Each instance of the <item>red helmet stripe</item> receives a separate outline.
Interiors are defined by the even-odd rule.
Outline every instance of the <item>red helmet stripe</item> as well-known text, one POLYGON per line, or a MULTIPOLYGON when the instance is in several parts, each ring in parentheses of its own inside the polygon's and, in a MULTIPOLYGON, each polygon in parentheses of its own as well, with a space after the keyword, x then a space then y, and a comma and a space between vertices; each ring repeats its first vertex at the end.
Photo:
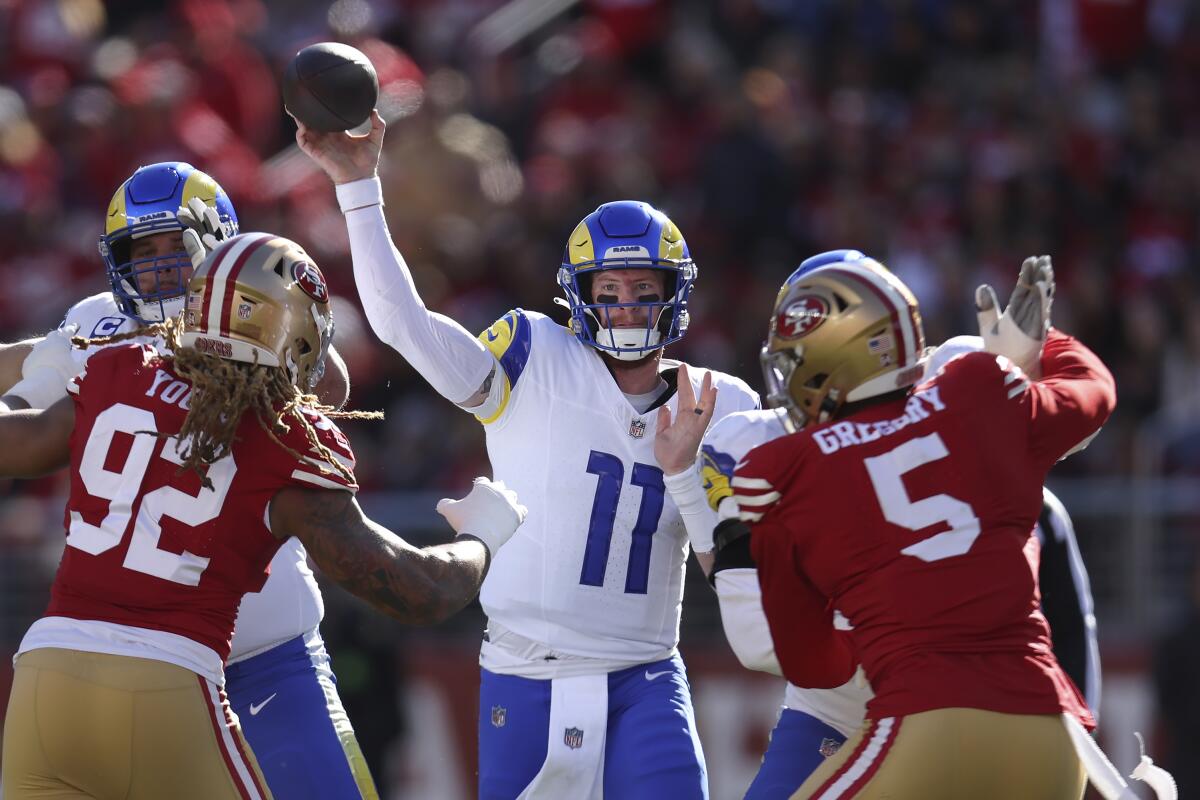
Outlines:
POLYGON ((225 250, 209 272, 202 312, 205 329, 210 332, 217 332, 221 335, 228 335, 228 317, 232 303, 234 280, 251 253, 272 238, 269 234, 262 234, 257 236, 243 236, 231 247, 225 250))
POLYGON ((884 292, 876 283, 873 276, 858 270, 845 267, 822 267, 820 271, 829 271, 850 277, 866 287, 890 310, 889 314, 894 338, 899 345, 900 355, 899 367, 907 366, 909 352, 917 349, 915 320, 906 312, 904 319, 909 325, 907 331, 902 323, 900 314, 901 306, 907 312, 908 302, 899 303, 893 293, 884 292))
POLYGON ((240 271, 253 253, 270 241, 274 237, 264 236, 253 242, 244 250, 231 267, 225 279, 225 290, 222 304, 220 320, 220 335, 229 336, 229 323, 234 293, 233 289, 240 271))

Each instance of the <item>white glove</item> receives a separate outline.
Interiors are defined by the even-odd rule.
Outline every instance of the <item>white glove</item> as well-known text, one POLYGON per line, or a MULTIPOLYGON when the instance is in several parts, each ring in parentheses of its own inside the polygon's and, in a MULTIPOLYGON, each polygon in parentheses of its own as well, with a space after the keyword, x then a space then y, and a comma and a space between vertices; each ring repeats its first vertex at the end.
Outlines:
POLYGON ((66 385, 82 368, 73 354, 71 339, 77 332, 78 325, 72 324, 50 332, 32 348, 22 364, 22 379, 9 389, 7 394, 19 397, 27 402, 30 408, 37 409, 47 408, 67 394, 66 385))
POLYGON ((515 492, 505 487, 502 481, 492 481, 485 477, 476 477, 470 492, 460 500, 444 498, 437 503, 436 511, 444 517, 459 535, 472 535, 484 542, 492 556, 507 542, 524 520, 528 512, 527 508, 519 502, 515 492))
POLYGON ((1050 323, 1050 315, 1055 285, 1050 256, 1037 256, 1025 259, 1021 267, 1017 283, 1012 293, 1007 307, 1001 316, 995 293, 990 285, 985 284, 977 287, 975 299, 980 332, 987 352, 1007 357, 1031 377, 1040 377, 1040 362, 1042 350, 1050 323))
POLYGON ((196 197, 192 197, 186 206, 181 206, 176 213, 177 220, 183 225, 183 243, 194 269, 198 269, 210 252, 222 241, 226 238, 226 231, 220 220, 216 209, 196 197))

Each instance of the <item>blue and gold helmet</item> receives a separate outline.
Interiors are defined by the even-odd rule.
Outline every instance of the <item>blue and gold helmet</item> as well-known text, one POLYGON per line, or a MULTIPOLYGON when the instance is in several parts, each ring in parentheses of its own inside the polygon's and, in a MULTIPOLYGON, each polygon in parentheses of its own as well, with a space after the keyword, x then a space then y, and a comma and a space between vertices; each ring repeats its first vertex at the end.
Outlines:
POLYGON ((558 283, 567 299, 557 301, 570 309, 572 330, 579 340, 621 360, 637 360, 683 337, 689 324, 687 301, 698 273, 680 230, 667 216, 647 203, 636 201, 618 201, 603 204, 579 223, 568 240, 558 275, 558 283), (623 303, 601 302, 591 294, 592 280, 597 272, 621 269, 653 269, 665 272, 665 296, 623 303), (648 308, 645 328, 613 328, 610 315, 615 308, 648 308))
POLYGON ((185 162, 162 162, 140 167, 115 192, 107 210, 104 235, 100 239, 99 248, 115 300, 123 312, 143 323, 159 322, 179 313, 192 265, 187 253, 181 249, 172 253, 133 260, 131 256, 132 241, 146 236, 182 230, 184 226, 175 215, 191 198, 198 198, 216 210, 226 238, 238 233, 238 220, 232 204, 225 192, 212 177, 185 162))

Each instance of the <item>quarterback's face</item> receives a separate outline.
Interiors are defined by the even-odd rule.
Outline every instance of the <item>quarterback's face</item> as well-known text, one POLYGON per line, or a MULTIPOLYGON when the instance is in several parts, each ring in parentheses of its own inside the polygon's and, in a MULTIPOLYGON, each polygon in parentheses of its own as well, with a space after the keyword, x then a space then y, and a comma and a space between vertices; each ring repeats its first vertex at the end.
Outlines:
POLYGON ((135 262, 144 259, 183 255, 182 261, 188 266, 176 269, 177 260, 173 261, 170 267, 157 270, 149 270, 135 274, 139 292, 146 294, 165 292, 169 294, 182 293, 186 287, 193 271, 187 260, 182 238, 182 231, 176 230, 149 235, 135 240, 131 243, 130 254, 131 260, 135 262))
MULTIPOLYGON (((593 280, 592 291, 594 302, 607 304, 661 302, 665 292, 665 276, 661 271, 649 269, 619 269, 598 271, 593 280)), ((645 327, 651 309, 647 307, 619 307, 608 310, 612 328, 645 327)))

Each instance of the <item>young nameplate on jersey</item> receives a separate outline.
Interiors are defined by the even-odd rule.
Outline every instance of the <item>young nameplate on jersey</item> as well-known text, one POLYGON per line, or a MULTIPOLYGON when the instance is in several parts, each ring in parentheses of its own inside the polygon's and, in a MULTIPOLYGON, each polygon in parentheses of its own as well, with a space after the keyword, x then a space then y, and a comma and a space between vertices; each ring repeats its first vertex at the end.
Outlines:
MULTIPOLYGON (((66 395, 66 383, 85 368, 88 359, 114 337, 127 335, 147 324, 177 316, 183 309, 183 291, 193 271, 213 248, 239 230, 239 220, 230 199, 214 178, 184 162, 163 162, 140 167, 116 189, 105 212, 99 249, 111 290, 79 301, 68 310, 60 327, 32 345, 18 343, 0 348, 0 377, 0 388, 9 407, 45 408, 66 395), (76 333, 81 338, 78 348, 70 343, 76 333)), ((319 626, 324 616, 324 602, 303 546, 294 536, 281 546, 272 561, 266 585, 242 598, 226 671, 226 690, 270 787, 277 794, 299 800, 371 798, 379 796, 341 701, 319 626)), ((340 408, 348 396, 348 380, 344 364, 331 344, 314 392, 323 403, 340 408)), ((165 352, 167 347, 160 337, 149 335, 123 340, 150 343, 165 352)))
POLYGON ((3 795, 10 800, 41 797, 48 791, 104 798, 254 798, 271 796, 223 692, 224 669, 241 595, 263 588, 270 561, 284 539, 298 537, 326 575, 379 609, 407 623, 433 623, 461 609, 477 592, 490 558, 519 525, 525 511, 505 487, 480 478, 465 500, 439 502, 439 509, 460 535, 450 544, 418 550, 365 516, 355 499, 354 457, 349 442, 311 393, 333 330, 325 280, 305 252, 293 242, 267 234, 246 234, 219 244, 188 283, 185 314, 133 334, 159 336, 170 350, 132 343, 105 348, 69 386, 70 396, 41 411, 0 412, 0 475, 33 476, 70 464, 71 488, 66 510, 67 543, 45 615, 29 629, 18 651, 3 744, 3 795))
POLYGON ((785 410, 798 433, 766 443, 747 454, 732 483, 742 519, 752 527, 751 552, 758 569, 763 605, 784 676, 801 687, 837 686, 848 678, 860 661, 875 692, 862 728, 804 782, 795 797, 930 798, 1081 797, 1086 779, 1074 732, 1093 725, 1091 713, 1053 655, 1027 550, 1041 506, 1041 484, 1054 462, 1101 426, 1116 402, 1112 378, 1100 361, 1078 342, 1048 327, 1053 280, 1048 259, 1029 259, 1021 271, 1043 308, 1035 330, 1045 341, 1041 381, 1034 382, 1004 357, 978 352, 954 360, 922 383, 923 334, 916 300, 896 276, 854 264, 827 265, 804 276, 780 294, 763 354, 764 374, 772 400, 785 410), (828 499, 848 495, 875 499, 849 506, 828 499), (832 619, 835 607, 852 626, 840 632, 832 619), (955 744, 955 758, 947 761, 941 743, 948 736, 955 744))
MULTIPOLYGON (((297 143, 331 176, 348 223, 355 278, 366 315, 377 336, 404 356, 438 392, 482 421, 494 474, 516 490, 531 510, 524 524, 495 562, 480 594, 489 625, 481 650, 479 795, 483 798, 707 797, 707 777, 677 643, 688 538, 678 509, 667 494, 654 450, 660 408, 679 409, 684 387, 694 396, 702 377, 663 356, 663 348, 684 336, 690 323, 686 304, 698 273, 681 232, 664 213, 641 201, 604 203, 569 232, 560 264, 547 266, 547 285, 555 276, 570 315, 569 328, 533 310, 511 310, 477 338, 448 318, 426 308, 388 232, 376 169, 385 127, 377 115, 364 138, 298 129, 297 143)), ((757 395, 735 377, 709 371, 705 420, 758 406, 757 395)))

